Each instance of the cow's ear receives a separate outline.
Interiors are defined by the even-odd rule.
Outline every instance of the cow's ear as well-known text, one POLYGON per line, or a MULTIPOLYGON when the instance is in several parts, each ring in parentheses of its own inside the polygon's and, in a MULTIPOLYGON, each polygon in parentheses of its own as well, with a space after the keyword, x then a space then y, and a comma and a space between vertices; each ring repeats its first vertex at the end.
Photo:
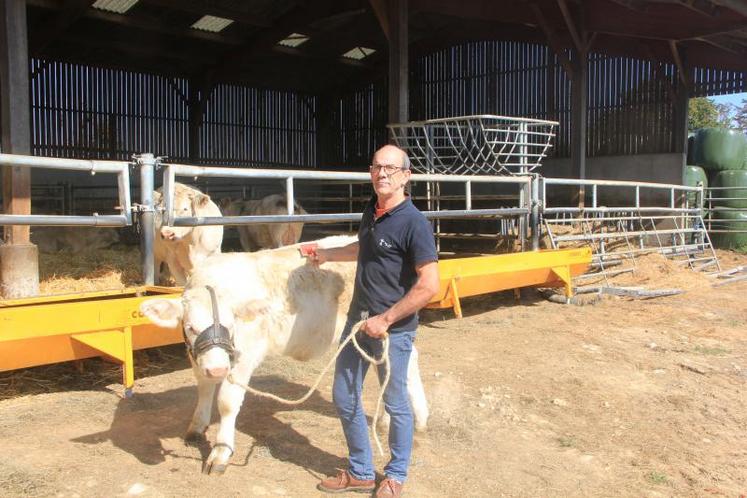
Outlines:
POLYGON ((202 194, 200 193, 195 196, 193 200, 193 206, 196 208, 203 208, 207 206, 211 199, 208 195, 202 194))
POLYGON ((268 301, 261 299, 256 299, 237 303, 233 308, 234 315, 239 319, 245 321, 252 321, 260 315, 267 313, 270 308, 270 304, 268 301))
POLYGON ((140 311, 155 324, 161 327, 168 328, 176 328, 183 315, 183 308, 181 300, 156 298, 147 300, 141 303, 140 307, 140 311))

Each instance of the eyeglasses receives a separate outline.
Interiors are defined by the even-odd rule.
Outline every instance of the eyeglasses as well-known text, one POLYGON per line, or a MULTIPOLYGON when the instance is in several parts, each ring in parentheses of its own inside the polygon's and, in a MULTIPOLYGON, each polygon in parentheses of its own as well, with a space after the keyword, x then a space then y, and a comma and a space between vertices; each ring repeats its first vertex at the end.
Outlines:
POLYGON ((369 170, 373 173, 377 173, 382 170, 388 175, 392 175, 396 173, 396 172, 400 170, 404 170, 404 168, 398 166, 392 165, 370 165, 369 170))

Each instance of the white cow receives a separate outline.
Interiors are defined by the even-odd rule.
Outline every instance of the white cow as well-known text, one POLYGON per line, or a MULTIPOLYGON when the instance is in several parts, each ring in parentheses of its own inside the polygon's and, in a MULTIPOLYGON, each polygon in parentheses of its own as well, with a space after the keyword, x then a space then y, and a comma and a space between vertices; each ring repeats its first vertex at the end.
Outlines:
POLYGON ((108 248, 120 241, 119 233, 116 228, 100 227, 66 226, 40 226, 31 228, 31 241, 36 244, 41 252, 48 253, 53 253, 61 251, 67 251, 77 254, 87 251, 91 252, 108 248))
MULTIPOLYGON (((141 310, 152 322, 164 327, 183 326, 198 387, 199 398, 186 438, 202 437, 210 422, 214 392, 217 387, 220 422, 216 443, 205 464, 205 472, 223 473, 234 449, 235 422, 245 395, 244 389, 226 380, 230 371, 236 383, 247 384, 253 372, 267 355, 286 355, 302 361, 317 357, 339 343, 354 285, 355 263, 326 263, 321 267, 306 263, 299 253, 297 245, 285 248, 249 253, 225 253, 211 258, 194 271, 180 300, 152 299, 141 304, 141 310), (208 285, 215 290, 219 323, 226 329, 223 337, 216 333, 211 340, 200 334, 213 326, 215 320, 208 285), (229 337, 235 352, 232 359, 225 344, 229 337)), ((418 351, 413 347, 408 373, 408 387, 417 429, 424 430, 428 416, 428 409, 418 366, 418 351)), ((321 248, 346 245, 355 239, 351 237, 331 237, 318 241, 321 248)))
MULTIPOLYGON (((237 227, 242 248, 246 251, 254 251, 269 248, 276 248, 297 243, 300 239, 304 223, 272 223, 270 224, 261 224, 243 225, 237 227)), ((224 216, 287 215, 287 199, 285 195, 279 194, 273 194, 257 200, 227 200, 221 205, 224 216)), ((308 214, 296 201, 294 205, 294 214, 308 214)))
MULTIPOLYGON (((155 228, 154 252, 156 280, 162 283, 163 279, 160 275, 161 264, 166 263, 177 285, 184 285, 195 267, 210 256, 220 253, 224 226, 169 227, 162 224, 162 212, 165 202, 159 188, 154 194, 154 205, 156 210, 154 222, 155 228)), ((217 205, 205 194, 196 189, 179 183, 175 183, 173 210, 175 216, 190 217, 221 217, 221 212, 217 205)))

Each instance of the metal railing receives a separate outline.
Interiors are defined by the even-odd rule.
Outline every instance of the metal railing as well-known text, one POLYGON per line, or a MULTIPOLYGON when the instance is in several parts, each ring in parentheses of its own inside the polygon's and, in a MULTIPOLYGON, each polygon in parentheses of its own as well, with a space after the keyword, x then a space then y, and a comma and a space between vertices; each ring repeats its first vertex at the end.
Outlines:
POLYGON ((643 182, 542 178, 541 197, 543 224, 554 248, 581 243, 591 245, 593 250, 593 264, 605 276, 633 269, 617 269, 608 271, 608 266, 628 260, 634 267, 636 256, 656 252, 675 260, 679 259, 694 270, 720 269, 719 263, 704 224, 703 217, 704 190, 702 186, 693 187, 680 185, 643 182), (572 187, 572 197, 576 198, 574 205, 550 205, 550 199, 559 196, 548 193, 548 187, 572 187), (578 202, 590 194, 591 206, 578 202), (600 189, 605 189, 604 196, 600 196, 600 189), (648 201, 644 206, 643 197, 648 201))
POLYGON ((705 220, 708 231, 712 233, 736 234, 741 233, 747 233, 747 186, 743 187, 709 187, 705 189, 705 209, 706 213, 705 220), (744 213, 744 219, 739 215, 739 213, 744 213))
MULTIPOLYGON (((360 221, 362 213, 333 213, 294 215, 294 182, 304 180, 341 181, 363 183, 370 182, 370 175, 366 173, 255 169, 247 169, 195 166, 179 164, 164 164, 164 186, 163 190, 165 207, 164 224, 172 226, 233 225, 244 225, 260 223, 306 222, 320 223, 354 221, 360 221), (233 216, 227 217, 175 217, 173 213, 174 182, 176 177, 207 177, 284 180, 285 185, 288 215, 279 215, 233 216)), ((465 184, 465 210, 422 211, 428 219, 477 217, 488 216, 528 216, 531 212, 530 206, 526 204, 516 208, 472 209, 471 186, 476 183, 515 184, 521 192, 525 192, 524 199, 528 199, 532 177, 466 176, 412 174, 411 181, 416 182, 420 181, 465 184)))
POLYGON ((6 154, 0 154, 0 167, 15 167, 88 172, 93 175, 101 173, 117 175, 118 193, 118 205, 114 207, 121 212, 117 215, 100 215, 96 213, 90 216, 54 215, 32 215, 0 214, 0 225, 24 225, 37 226, 41 225, 58 226, 89 226, 118 227, 131 225, 132 220, 130 196, 129 167, 131 163, 120 161, 107 161, 68 159, 6 154))

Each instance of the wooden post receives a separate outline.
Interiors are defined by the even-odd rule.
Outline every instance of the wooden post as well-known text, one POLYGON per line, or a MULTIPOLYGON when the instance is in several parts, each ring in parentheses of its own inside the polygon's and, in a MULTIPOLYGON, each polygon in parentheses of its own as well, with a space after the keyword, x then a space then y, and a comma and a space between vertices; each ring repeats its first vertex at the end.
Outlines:
MULTIPOLYGON (((586 179, 586 146, 587 124, 587 82, 588 72, 587 68, 588 52, 583 50, 574 49, 572 62, 571 97, 571 169, 573 178, 586 179)), ((578 206, 583 208, 585 189, 581 186, 578 193, 578 206)))
MULTIPOLYGON (((0 0, 0 127, 2 134, 0 141, 3 153, 29 155, 31 150, 29 67, 26 10, 26 2, 18 0, 0 0)), ((7 244, 0 246, 0 298, 20 298, 38 295, 39 287, 38 252, 36 246, 30 243, 30 231, 28 226, 5 226, 4 233, 7 244)), ((6 214, 27 215, 31 213, 31 176, 28 168, 14 167, 2 167, 3 201, 3 210, 6 214)))
MULTIPOLYGON (((29 67, 26 16, 26 2, 14 0, 0 0, 0 109, 2 109, 2 152, 7 153, 29 155, 31 150, 30 133, 29 67)), ((8 214, 31 214, 30 190, 30 171, 26 168, 15 167, 9 168, 2 168, 4 212, 8 214)), ((5 241, 11 244, 20 244, 29 243, 29 226, 5 226, 5 241)))
POLYGON ((408 98, 408 0, 389 0, 387 9, 389 33, 389 110, 388 115, 390 123, 402 123, 407 122, 409 117, 408 98))

